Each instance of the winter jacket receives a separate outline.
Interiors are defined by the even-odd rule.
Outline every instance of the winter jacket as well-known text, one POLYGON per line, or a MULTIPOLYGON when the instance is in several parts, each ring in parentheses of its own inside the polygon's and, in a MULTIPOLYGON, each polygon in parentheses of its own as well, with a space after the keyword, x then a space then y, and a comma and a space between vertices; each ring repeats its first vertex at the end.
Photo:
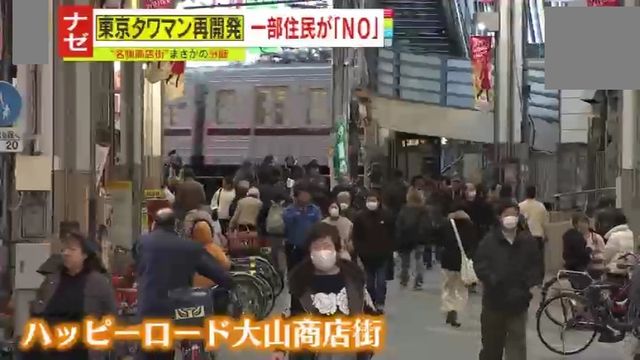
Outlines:
POLYGON ((623 224, 614 227, 607 232, 604 237, 606 241, 604 252, 604 261, 609 273, 618 274, 627 274, 629 269, 622 269, 618 268, 617 264, 628 264, 630 259, 620 259, 620 257, 628 253, 634 253, 634 235, 627 224, 623 224))
POLYGON ((150 232, 142 235, 138 241, 135 260, 138 285, 138 313, 142 316, 156 316, 165 317, 173 313, 172 302, 167 298, 170 290, 188 287, 192 287, 194 274, 198 273, 215 280, 221 288, 230 289, 233 285, 233 281, 227 271, 198 243, 186 240, 177 233, 163 228, 158 228, 150 232))
MULTIPOLYGON (((373 309, 373 305, 365 289, 365 275, 355 262, 340 259, 337 263, 344 278, 348 299, 350 316, 360 316, 366 313, 370 314, 373 309)), ((311 260, 307 258, 301 263, 292 269, 289 278, 291 296, 297 298, 302 308, 292 308, 290 317, 302 316, 306 314, 318 316, 319 312, 315 308, 313 304, 309 287, 309 279, 313 276, 314 270, 311 260)), ((297 352, 288 354, 288 360, 307 360, 326 359, 329 354, 316 354, 308 352, 297 352)), ((340 354, 339 360, 367 360, 371 358, 371 354, 363 352, 351 355, 347 354, 340 354)))
POLYGON ((484 199, 476 197, 475 200, 467 202, 466 207, 469 215, 476 229, 478 239, 482 239, 490 230, 495 223, 496 222, 492 206, 484 199))
POLYGON ((483 307, 495 311, 506 312, 512 314, 518 314, 527 310, 532 296, 530 289, 541 282, 541 268, 540 253, 537 241, 526 231, 519 231, 513 244, 509 243, 499 228, 495 228, 489 233, 485 237, 480 243, 474 258, 474 269, 483 286, 483 307))
POLYGON ((563 257, 565 264, 565 269, 573 271, 585 271, 588 267, 591 261, 592 249, 588 247, 583 234, 575 229, 568 229, 563 235, 563 257))
POLYGON ((291 204, 284 210, 283 217, 285 225, 285 236, 287 243, 291 244, 298 248, 306 248, 306 236, 307 232, 311 227, 322 219, 322 215, 319 207, 315 205, 310 204, 303 208, 295 204, 291 204))
POLYGON ((342 249, 341 256, 348 259, 347 255, 353 251, 352 232, 353 234, 353 223, 347 218, 343 216, 339 216, 336 220, 330 217, 325 218, 322 222, 332 225, 336 227, 339 233, 341 242, 342 249), (346 251, 346 255, 344 254, 346 251))
POLYGON ((263 207, 262 201, 258 199, 253 197, 248 196, 238 201, 236 209, 230 221, 229 225, 230 229, 236 229, 240 226, 245 226, 249 225, 252 226, 257 227, 258 223, 258 219, 263 207))
MULTIPOLYGON (((86 276, 84 287, 84 294, 78 294, 84 297, 83 303, 85 316, 91 316, 99 319, 108 315, 116 315, 117 311, 116 299, 113 287, 110 280, 107 275, 99 271, 90 271, 86 276)), ((36 298, 30 305, 31 316, 42 316, 53 299, 60 284, 63 269, 60 265, 55 271, 50 272, 51 268, 47 269, 41 267, 42 273, 46 275, 41 285, 36 294, 36 298)), ((94 350, 89 350, 89 360, 100 360, 105 358, 106 353, 94 350)), ((31 356, 27 355, 25 358, 39 358, 37 355, 31 356)), ((42 358, 48 358, 44 354, 42 358)))
MULTIPOLYGON (((196 242, 202 245, 205 249, 224 269, 229 270, 231 265, 230 261, 223 250, 222 245, 215 235, 212 219, 208 213, 201 210, 191 210, 187 215, 185 219, 185 233, 190 234, 189 237, 196 242)), ((210 288, 216 283, 202 275, 196 274, 193 280, 193 286, 201 288, 210 288)))
POLYGON ((386 184, 383 190, 383 202, 395 218, 398 214, 406 203, 406 198, 408 187, 406 183, 402 180, 396 180, 390 182, 386 184))
POLYGON ((456 225, 466 256, 471 260, 478 245, 478 240, 475 227, 471 221, 469 215, 462 211, 458 211, 449 215, 447 221, 440 230, 440 235, 436 237, 438 245, 442 247, 441 264, 442 268, 446 270, 458 272, 461 270, 461 263, 462 259, 453 227, 449 219, 453 219, 456 225))
POLYGON ((414 249, 418 245, 424 245, 426 244, 432 230, 431 221, 426 207, 422 206, 418 207, 414 206, 404 206, 400 211, 396 220, 395 227, 395 241, 396 249, 402 251, 406 251, 414 249))
POLYGON ((390 214, 386 210, 382 209, 377 211, 364 210, 357 215, 354 224, 353 238, 355 251, 361 259, 363 263, 378 263, 387 260, 392 254, 394 250, 394 229, 395 225, 390 214))

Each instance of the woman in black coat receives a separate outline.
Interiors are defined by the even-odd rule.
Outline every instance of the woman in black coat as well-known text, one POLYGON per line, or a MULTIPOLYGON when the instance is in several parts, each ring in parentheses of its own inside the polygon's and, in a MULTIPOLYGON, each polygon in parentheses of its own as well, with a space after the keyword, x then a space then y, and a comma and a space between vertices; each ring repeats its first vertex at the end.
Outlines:
POLYGON ((465 211, 465 204, 462 202, 455 202, 450 208, 448 216, 448 221, 444 223, 437 238, 443 250, 441 264, 443 270, 442 301, 442 309, 446 314, 446 323, 454 327, 459 327, 460 325, 457 320, 458 314, 466 305, 468 298, 468 290, 461 277, 461 264, 462 258, 458 243, 456 236, 456 229, 459 234, 462 246, 468 259, 472 259, 478 244, 478 239, 476 229, 469 216, 465 211))

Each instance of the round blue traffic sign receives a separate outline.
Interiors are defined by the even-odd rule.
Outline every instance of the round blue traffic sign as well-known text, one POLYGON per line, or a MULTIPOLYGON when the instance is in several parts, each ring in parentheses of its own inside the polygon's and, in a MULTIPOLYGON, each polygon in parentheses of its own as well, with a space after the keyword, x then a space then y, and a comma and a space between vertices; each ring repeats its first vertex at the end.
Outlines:
POLYGON ((22 100, 21 96, 15 87, 11 84, 5 81, 0 81, 0 127, 12 127, 16 124, 22 108, 22 100))

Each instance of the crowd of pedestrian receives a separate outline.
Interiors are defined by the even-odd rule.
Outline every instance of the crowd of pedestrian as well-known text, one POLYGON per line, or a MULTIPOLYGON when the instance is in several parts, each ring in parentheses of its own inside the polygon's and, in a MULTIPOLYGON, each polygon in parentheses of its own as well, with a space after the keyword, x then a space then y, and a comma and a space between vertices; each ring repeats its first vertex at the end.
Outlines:
MULTIPOLYGON (((469 296, 481 287, 482 299, 480 360, 526 360, 526 334, 527 312, 534 287, 542 284, 545 268, 544 257, 549 211, 537 198, 534 186, 526 188, 526 199, 517 204, 513 189, 508 185, 494 186, 488 190, 483 184, 464 183, 462 179, 414 177, 408 183, 401 171, 394 171, 389 179, 368 188, 344 176, 331 189, 316 160, 302 167, 290 156, 281 167, 272 156, 267 156, 259 166, 245 162, 234 176, 225 177, 211 199, 206 199, 204 188, 175 157, 171 158, 165 190, 172 205, 155 213, 154 229, 136 240, 132 250, 138 291, 138 310, 141 316, 170 316, 169 290, 189 286, 234 288, 229 272, 230 259, 225 250, 236 232, 254 233, 269 244, 272 263, 287 280, 290 298, 288 316, 307 314, 330 316, 385 313, 388 281, 394 280, 396 261, 399 266, 399 285, 421 291, 426 273, 439 261, 442 274, 441 303, 444 322, 454 328, 463 327, 458 314, 465 309, 469 296)), ((96 256, 98 252, 81 234, 73 233, 65 237, 62 263, 49 272, 33 308, 33 313, 54 321, 72 321, 89 315, 96 316, 115 313, 114 294, 96 256)), ((601 229, 594 231, 586 214, 573 215, 571 229, 563 235, 566 269, 603 274, 621 272, 616 265, 620 254, 633 251, 633 235, 622 212, 613 208, 600 211, 601 229)), ((364 360, 373 357, 371 353, 323 354, 293 353, 273 352, 272 359, 307 360, 364 360)), ((65 354, 48 354, 66 359, 98 359, 85 349, 79 348, 65 354)), ((174 353, 144 353, 152 359, 170 359, 174 353)))

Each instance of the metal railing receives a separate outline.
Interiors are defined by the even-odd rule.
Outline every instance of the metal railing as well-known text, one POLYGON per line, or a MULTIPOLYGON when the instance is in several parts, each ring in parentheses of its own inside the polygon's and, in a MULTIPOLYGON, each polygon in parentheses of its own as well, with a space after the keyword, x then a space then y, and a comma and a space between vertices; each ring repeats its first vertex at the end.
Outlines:
MULTIPOLYGON (((376 88, 380 95, 456 108, 469 109, 474 109, 474 98, 470 60, 463 58, 436 54, 428 55, 419 55, 392 49, 379 49, 376 70, 377 75, 376 88)), ((559 92, 555 90, 546 90, 544 83, 544 69, 538 68, 532 60, 529 66, 529 83, 531 87, 531 95, 529 99, 529 113, 531 117, 552 123, 557 123, 559 118, 559 92)))
POLYGON ((554 204, 554 210, 558 211, 579 210, 584 212, 589 215, 595 210, 600 200, 606 197, 606 198, 614 200, 616 199, 616 187, 606 187, 608 188, 603 188, 556 194, 554 196, 555 203, 554 204))

